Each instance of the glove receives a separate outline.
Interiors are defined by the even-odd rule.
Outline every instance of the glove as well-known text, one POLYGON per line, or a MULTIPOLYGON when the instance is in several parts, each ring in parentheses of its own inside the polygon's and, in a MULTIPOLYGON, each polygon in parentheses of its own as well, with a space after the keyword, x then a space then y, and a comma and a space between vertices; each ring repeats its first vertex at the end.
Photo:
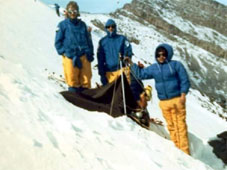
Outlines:
POLYGON ((93 55, 91 54, 86 54, 86 57, 89 62, 92 62, 94 59, 93 55))
POLYGON ((73 59, 73 65, 74 67, 78 67, 80 70, 82 68, 82 64, 80 58, 81 57, 75 57, 77 56, 73 57, 72 61, 73 59))
POLYGON ((103 86, 107 84, 108 83, 107 79, 105 75, 101 75, 101 79, 100 79, 103 86))
POLYGON ((125 56, 123 60, 124 64, 127 65, 131 65, 132 63, 131 59, 129 58, 131 57, 125 56))

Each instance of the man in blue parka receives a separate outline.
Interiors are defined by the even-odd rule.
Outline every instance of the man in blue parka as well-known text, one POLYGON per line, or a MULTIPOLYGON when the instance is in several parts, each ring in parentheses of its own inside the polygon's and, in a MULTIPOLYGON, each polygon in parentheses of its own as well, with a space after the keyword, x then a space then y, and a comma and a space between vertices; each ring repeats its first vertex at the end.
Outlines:
POLYGON ((110 19, 106 22, 105 26, 105 30, 107 34, 106 36, 102 38, 99 42, 99 46, 97 51, 98 67, 98 72, 101 78, 101 81, 103 85, 104 85, 113 81, 121 74, 120 65, 119 67, 120 57, 123 58, 126 56, 131 58, 132 54, 133 56, 131 45, 125 36, 118 34, 117 33, 117 26, 114 20, 110 19))
POLYGON ((69 87, 69 91, 73 91, 78 92, 91 87, 91 79, 92 75, 91 66, 91 62, 94 60, 93 55, 93 45, 90 33, 88 32, 86 24, 78 18, 79 14, 79 7, 75 1, 70 1, 66 7, 66 14, 65 12, 66 19, 60 22, 57 28, 55 40, 55 46, 58 54, 63 56, 63 62, 64 74, 66 82, 69 87))
POLYGON ((146 79, 155 79, 155 87, 157 91, 160 102, 160 107, 162 111, 164 117, 167 123, 167 126, 170 133, 170 139, 174 142, 176 146, 186 153, 190 155, 189 147, 187 131, 186 118, 186 109, 185 105, 186 101, 186 95, 189 91, 190 85, 189 79, 186 71, 183 65, 178 61, 172 60, 173 54, 173 50, 171 46, 167 44, 160 44, 156 49, 155 54, 155 58, 157 62, 145 68, 141 68, 136 65, 131 63, 131 71, 139 78, 143 80, 146 79))

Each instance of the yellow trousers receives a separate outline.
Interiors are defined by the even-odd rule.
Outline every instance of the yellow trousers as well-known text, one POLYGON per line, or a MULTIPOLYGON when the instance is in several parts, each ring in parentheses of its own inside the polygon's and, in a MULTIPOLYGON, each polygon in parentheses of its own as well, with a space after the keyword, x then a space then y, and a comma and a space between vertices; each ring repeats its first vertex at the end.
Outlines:
POLYGON ((62 58, 63 63, 64 75, 66 83, 69 87, 76 87, 76 88, 80 87, 87 88, 91 88, 91 76, 92 78, 91 64, 87 59, 85 55, 83 56, 81 56, 80 59, 82 64, 82 68, 80 69, 77 67, 73 67, 73 64, 72 59, 68 58, 64 56, 62 58))
POLYGON ((164 117, 167 123, 167 125, 170 135, 171 140, 175 143, 176 146, 184 152, 190 155, 189 145, 188 138, 187 128, 186 121, 186 112, 185 105, 181 104, 180 101, 180 97, 177 97, 172 99, 160 101, 160 103, 159 104, 162 111, 164 117))
POLYGON ((106 76, 109 84, 110 83, 113 82, 115 80, 121 75, 123 69, 123 73, 124 72, 129 83, 130 85, 130 68, 129 67, 125 67, 123 68, 113 72, 106 72, 106 76))

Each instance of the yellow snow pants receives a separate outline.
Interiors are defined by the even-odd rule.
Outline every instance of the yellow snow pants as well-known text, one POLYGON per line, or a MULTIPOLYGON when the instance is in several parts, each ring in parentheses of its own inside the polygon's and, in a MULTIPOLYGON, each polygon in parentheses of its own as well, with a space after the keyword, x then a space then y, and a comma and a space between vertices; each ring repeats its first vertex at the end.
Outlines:
POLYGON ((91 76, 92 78, 91 64, 87 59, 85 55, 83 56, 81 56, 80 59, 82 64, 82 68, 80 69, 77 67, 73 67, 73 63, 72 59, 68 58, 65 56, 62 57, 64 73, 65 80, 67 85, 70 87, 76 87, 76 88, 80 87, 87 88, 91 88, 91 76))
MULTIPOLYGON (((110 83, 117 79, 121 74, 122 70, 121 72, 121 69, 118 70, 113 72, 106 72, 106 77, 108 81, 108 83, 110 83)), ((122 68, 123 71, 124 72, 129 83, 130 85, 130 68, 129 67, 126 67, 122 68)))
POLYGON ((176 97, 176 98, 165 100, 160 101, 159 105, 162 111, 164 117, 167 123, 167 127, 169 131, 171 140, 175 143, 176 146, 184 152, 190 155, 189 145, 187 129, 186 120, 186 112, 185 105, 181 104, 180 101, 180 97, 176 97))

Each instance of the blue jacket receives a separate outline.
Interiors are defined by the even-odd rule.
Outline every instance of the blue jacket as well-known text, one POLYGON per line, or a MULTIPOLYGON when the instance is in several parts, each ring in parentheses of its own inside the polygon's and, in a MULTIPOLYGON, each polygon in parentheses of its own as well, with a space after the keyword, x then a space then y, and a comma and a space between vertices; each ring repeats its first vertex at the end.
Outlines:
MULTIPOLYGON (((120 53, 121 57, 127 56, 131 57, 133 53, 132 54, 132 49, 130 44, 126 37, 122 35, 117 34, 117 26, 114 31, 110 34, 110 33, 106 28, 107 35, 100 40, 99 42, 99 46, 97 52, 98 65, 99 75, 103 76, 107 72, 112 72, 120 69, 119 66, 119 55, 120 53)), ((109 19, 106 24, 105 27, 111 25, 116 25, 115 21, 111 19, 109 19)))
POLYGON ((187 73, 184 67, 181 62, 172 60, 173 52, 173 50, 171 46, 167 44, 161 44, 156 48, 155 55, 158 47, 163 47, 167 50, 168 54, 166 61, 162 64, 158 63, 158 62, 149 66, 145 68, 141 69, 135 64, 134 63, 131 67, 132 72, 134 72, 138 78, 143 79, 154 79, 155 81, 155 87, 157 91, 159 99, 162 100, 170 99, 176 97, 180 96, 182 92, 183 93, 187 94, 189 90, 190 86, 190 84, 187 73))
POLYGON ((90 62, 94 60, 93 55, 93 45, 90 34, 87 30, 87 28, 86 24, 82 21, 78 19, 70 20, 72 19, 67 18, 59 23, 58 26, 58 30, 56 31, 55 44, 56 49, 59 55, 64 55, 71 59, 75 57, 79 57, 85 54, 86 54, 87 58, 90 62))

